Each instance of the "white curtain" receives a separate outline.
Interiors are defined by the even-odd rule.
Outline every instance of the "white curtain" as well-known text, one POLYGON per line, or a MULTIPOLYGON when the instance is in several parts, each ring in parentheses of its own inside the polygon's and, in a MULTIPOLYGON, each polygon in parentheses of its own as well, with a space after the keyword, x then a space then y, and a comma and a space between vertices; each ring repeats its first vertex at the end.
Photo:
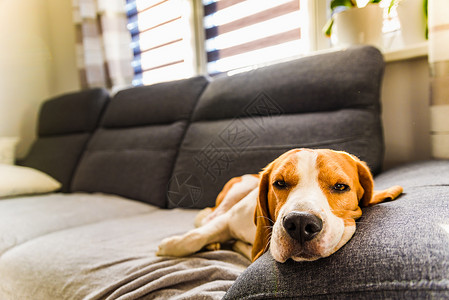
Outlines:
POLYGON ((82 88, 99 87, 103 87, 114 90, 130 86, 133 78, 133 70, 131 65, 132 59, 132 52, 130 46, 131 38, 127 28, 127 20, 125 6, 125 0, 73 0, 73 16, 76 29, 77 45, 77 61, 82 88))
POLYGON ((449 158, 449 0, 428 0, 428 7, 429 43, 429 61, 431 72, 431 127, 432 153, 435 158, 449 158))

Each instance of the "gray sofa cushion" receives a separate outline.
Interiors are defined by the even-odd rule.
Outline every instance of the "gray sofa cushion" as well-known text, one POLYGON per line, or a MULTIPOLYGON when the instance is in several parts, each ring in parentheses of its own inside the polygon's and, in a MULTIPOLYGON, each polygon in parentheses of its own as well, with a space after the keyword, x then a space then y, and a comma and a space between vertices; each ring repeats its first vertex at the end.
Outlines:
POLYGON ((383 70, 383 58, 379 51, 372 47, 354 47, 347 50, 321 55, 316 55, 303 58, 262 68, 228 77, 217 78, 208 86, 201 98, 193 118, 194 121, 236 118, 244 118, 250 116, 261 116, 285 114, 293 114, 328 111, 334 111, 349 108, 358 108, 379 110, 379 95, 383 70))
POLYGON ((189 79, 130 89, 119 92, 111 101, 106 110, 99 129, 95 133, 88 145, 74 177, 72 191, 97 192, 110 193, 145 202, 162 207, 166 207, 166 192, 170 176, 179 147, 193 110, 200 95, 209 81, 203 77, 197 77, 189 79))
POLYGON ((312 148, 329 148, 351 152, 367 162, 375 173, 379 172, 383 157, 383 142, 379 104, 379 94, 384 65, 382 56, 378 50, 372 47, 356 47, 349 50, 308 57, 259 69, 229 77, 217 78, 208 85, 201 97, 193 115, 192 122, 183 141, 167 192, 169 207, 191 207, 198 208, 214 205, 215 199, 223 185, 232 177, 248 173, 257 173, 271 161, 283 153, 293 148, 307 147, 312 148))
POLYGON ((106 90, 98 88, 77 92, 69 93, 49 100, 43 103, 40 114, 38 132, 39 137, 84 132, 92 132, 96 129, 98 122, 109 96, 106 90))
POLYGON ((142 126, 146 126, 154 124, 168 124, 176 122, 180 120, 190 120, 192 111, 196 104, 199 96, 202 92, 207 84, 208 80, 204 77, 198 77, 190 79, 163 83, 150 86, 135 87, 118 93, 110 104, 102 121, 102 126, 108 128, 118 128, 142 126))
POLYGON ((300 263, 289 261, 284 264, 276 263, 268 253, 260 258, 245 271, 227 293, 225 299, 270 299, 294 297, 304 299, 345 299, 349 297, 360 299, 448 299, 449 292, 449 161, 432 161, 405 166, 382 174, 376 180, 376 188, 380 189, 395 184, 402 184, 405 192, 399 199, 364 209, 362 218, 358 221, 356 233, 349 243, 332 256, 314 262, 300 263))
POLYGON ((85 91, 66 94, 46 101, 42 106, 39 114, 38 131, 38 138, 32 146, 26 158, 18 162, 18 164, 38 169, 50 175, 62 183, 62 192, 68 192, 74 171, 87 142, 98 123, 103 110, 109 98, 108 93, 103 89, 91 89, 85 91))

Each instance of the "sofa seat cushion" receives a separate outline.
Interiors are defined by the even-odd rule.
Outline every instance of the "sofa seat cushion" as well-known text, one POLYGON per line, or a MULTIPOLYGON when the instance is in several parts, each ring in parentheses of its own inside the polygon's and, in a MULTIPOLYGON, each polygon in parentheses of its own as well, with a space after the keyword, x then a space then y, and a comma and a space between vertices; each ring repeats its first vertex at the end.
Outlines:
POLYGON ((297 263, 290 260, 284 264, 276 263, 268 252, 247 269, 228 292, 226 299, 269 299, 295 297, 303 299, 346 299, 351 296, 360 299, 421 299, 428 298, 441 299, 449 297, 449 161, 434 161, 410 165, 385 172, 376 179, 376 189, 398 184, 404 185, 404 194, 396 200, 364 209, 362 218, 357 222, 357 230, 353 238, 342 248, 330 257, 313 262, 297 263))
POLYGON ((59 194, 2 200, 0 202, 0 299, 102 299, 109 298, 144 299, 146 294, 149 298, 167 299, 173 297, 187 298, 196 296, 211 299, 221 299, 238 276, 251 262, 236 252, 220 251, 200 253, 190 258, 179 258, 155 257, 156 246, 162 238, 175 234, 180 234, 192 228, 196 210, 165 210, 146 204, 118 197, 98 194, 92 195, 78 193, 69 195, 59 194))
POLYGON ((51 194, 39 196, 13 198, 0 200, 0 256, 12 248, 20 246, 25 243, 40 237, 73 228, 116 218, 122 218, 139 214, 149 213, 157 209, 154 207, 145 205, 116 196, 100 194, 51 194))

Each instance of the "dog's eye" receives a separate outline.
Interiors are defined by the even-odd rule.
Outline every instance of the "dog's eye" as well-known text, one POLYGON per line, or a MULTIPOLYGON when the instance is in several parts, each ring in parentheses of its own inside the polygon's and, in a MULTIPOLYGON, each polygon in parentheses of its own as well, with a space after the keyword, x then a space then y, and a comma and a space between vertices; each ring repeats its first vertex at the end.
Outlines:
POLYGON ((348 191, 350 190, 349 186, 345 184, 338 183, 333 186, 333 190, 337 192, 343 192, 348 191))
POLYGON ((286 188, 287 186, 286 182, 283 180, 278 180, 274 182, 273 185, 275 187, 281 189, 286 188))

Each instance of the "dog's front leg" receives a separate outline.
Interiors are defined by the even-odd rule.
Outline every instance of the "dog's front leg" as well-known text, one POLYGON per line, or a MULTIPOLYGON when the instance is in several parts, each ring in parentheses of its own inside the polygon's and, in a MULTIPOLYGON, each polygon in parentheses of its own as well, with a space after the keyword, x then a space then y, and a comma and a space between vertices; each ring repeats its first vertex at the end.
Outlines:
POLYGON ((198 228, 192 230, 183 235, 170 237, 162 240, 155 255, 162 256, 174 256, 178 257, 190 255, 200 250, 207 245, 213 243, 220 243, 231 239, 228 223, 228 219, 227 214, 225 214, 215 218, 208 223, 198 228))
POLYGON ((237 240, 232 247, 233 251, 237 252, 241 254, 247 258, 249 260, 253 259, 252 258, 252 245, 251 245, 239 240, 237 240))

